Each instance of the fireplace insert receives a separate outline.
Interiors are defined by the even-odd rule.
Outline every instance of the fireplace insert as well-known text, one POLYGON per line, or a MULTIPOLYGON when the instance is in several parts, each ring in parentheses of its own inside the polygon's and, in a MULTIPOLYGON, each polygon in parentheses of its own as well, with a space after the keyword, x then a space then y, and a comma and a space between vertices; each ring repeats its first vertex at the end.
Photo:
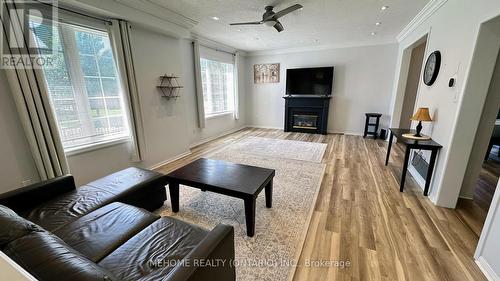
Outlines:
POLYGON ((293 128, 306 129, 317 130, 317 126, 318 116, 317 114, 309 114, 305 113, 303 114, 293 114, 292 119, 293 117, 293 128))

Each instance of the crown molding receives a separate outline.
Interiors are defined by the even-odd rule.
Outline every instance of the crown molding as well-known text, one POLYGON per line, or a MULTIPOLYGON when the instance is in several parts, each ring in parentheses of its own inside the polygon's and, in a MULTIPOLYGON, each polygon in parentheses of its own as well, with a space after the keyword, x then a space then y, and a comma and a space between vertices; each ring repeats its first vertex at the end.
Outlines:
MULTIPOLYGON (((137 9, 126 4, 125 2, 132 2, 128 0, 58 0, 60 5, 64 5, 66 8, 73 9, 94 14, 103 17, 113 19, 123 19, 129 21, 134 25, 141 26, 155 32, 177 38, 189 38, 190 34, 189 29, 177 24, 172 20, 169 20, 163 16, 153 15, 141 9, 137 9)), ((137 0, 137 3, 143 3, 145 0, 137 0)))
POLYGON ((447 0, 431 0, 409 23, 408 25, 404 27, 400 33, 396 37, 397 41, 399 42, 403 41, 406 37, 426 20, 431 16, 447 2, 447 0))
POLYGON ((199 44, 211 48, 216 49, 227 52, 234 53, 238 53, 239 55, 246 56, 247 52, 239 50, 238 49, 233 47, 216 41, 203 36, 192 32, 191 35, 191 39, 194 40, 198 41, 199 44))
POLYGON ((166 7, 151 0, 113 0, 123 5, 143 12, 150 15, 161 19, 177 25, 184 28, 188 29, 192 28, 199 23, 195 20, 190 18, 171 10, 166 7))
POLYGON ((389 40, 385 41, 382 41, 370 44, 361 44, 357 43, 349 44, 320 45, 300 47, 279 49, 256 51, 247 52, 246 55, 249 56, 256 56, 277 55, 295 53, 303 52, 320 51, 336 49, 350 48, 365 47, 371 47, 383 45, 388 45, 398 43, 394 40, 389 40))

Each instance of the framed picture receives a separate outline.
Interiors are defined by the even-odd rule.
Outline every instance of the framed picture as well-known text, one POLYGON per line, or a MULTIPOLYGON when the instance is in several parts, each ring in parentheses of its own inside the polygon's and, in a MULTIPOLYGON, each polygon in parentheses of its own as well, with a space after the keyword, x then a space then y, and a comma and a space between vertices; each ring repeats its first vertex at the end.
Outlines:
POLYGON ((278 63, 274 63, 272 64, 254 64, 254 82, 255 84, 266 83, 279 83, 280 81, 280 64, 278 63))

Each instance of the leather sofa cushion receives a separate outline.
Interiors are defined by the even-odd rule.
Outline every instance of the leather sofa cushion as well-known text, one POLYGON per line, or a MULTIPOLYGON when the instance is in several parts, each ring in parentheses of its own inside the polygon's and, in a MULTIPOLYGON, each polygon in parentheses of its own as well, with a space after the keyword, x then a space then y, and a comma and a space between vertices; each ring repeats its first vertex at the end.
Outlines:
POLYGON ((107 205, 98 209, 55 231, 54 234, 61 238, 70 246, 92 261, 97 262, 117 248, 126 241, 159 218, 161 217, 151 213, 143 209, 121 203, 116 202, 107 205))
POLYGON ((37 206, 26 213, 21 215, 27 219, 39 225, 49 231, 54 231, 61 227, 94 210, 112 201, 114 194, 108 191, 99 188, 88 186, 82 186, 76 190, 64 194, 42 204, 37 206))
POLYGON ((118 280, 108 271, 87 259, 67 245, 59 238, 45 231, 41 232, 33 232, 20 238, 15 240, 7 245, 3 252, 25 269, 37 279, 43 281, 47 280, 70 281, 89 281, 118 280))
POLYGON ((42 229, 33 223, 19 216, 15 212, 8 208, 0 204, 0 249, 2 249, 9 243, 19 238, 29 234, 34 231, 43 231, 42 229))
MULTIPOLYGON (((166 182, 163 174, 153 171, 132 167, 128 168, 104 177, 87 184, 87 186, 90 186, 105 190, 123 199, 129 199, 130 197, 134 197, 141 194, 136 193, 137 189, 139 189, 154 186, 154 184, 162 181, 164 182, 162 187, 165 188, 166 182)), ((127 203, 122 200, 118 200, 125 203, 127 203)))
POLYGON ((166 191, 165 187, 167 183, 165 176, 162 174, 154 171, 141 169, 139 168, 131 167, 112 174, 92 182, 86 185, 102 189, 113 193, 117 198, 113 201, 117 201, 143 208, 152 211, 160 207, 166 199, 166 191), (152 196, 156 199, 151 200, 152 196))
POLYGON ((203 238, 208 234, 208 231, 201 228, 173 218, 166 217, 162 217, 140 232, 98 263, 98 264, 109 271, 115 276, 121 280, 163 280, 176 264, 171 261, 179 261, 198 245, 203 238))
POLYGON ((162 188, 163 193, 165 193, 164 182, 164 176, 158 172, 131 167, 107 176, 59 196, 24 213, 20 214, 27 219, 39 225, 49 231, 54 231, 88 213, 104 205, 117 201, 133 205, 137 198, 142 198, 142 194, 148 191, 151 186, 156 186, 162 188))

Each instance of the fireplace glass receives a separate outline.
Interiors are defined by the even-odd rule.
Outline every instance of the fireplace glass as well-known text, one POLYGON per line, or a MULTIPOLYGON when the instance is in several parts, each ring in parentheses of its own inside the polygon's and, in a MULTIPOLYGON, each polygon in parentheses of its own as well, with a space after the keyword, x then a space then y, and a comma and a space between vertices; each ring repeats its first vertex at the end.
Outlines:
POLYGON ((317 115, 305 114, 294 114, 293 117, 293 128, 304 129, 309 129, 316 130, 317 128, 317 121, 318 117, 317 115))

